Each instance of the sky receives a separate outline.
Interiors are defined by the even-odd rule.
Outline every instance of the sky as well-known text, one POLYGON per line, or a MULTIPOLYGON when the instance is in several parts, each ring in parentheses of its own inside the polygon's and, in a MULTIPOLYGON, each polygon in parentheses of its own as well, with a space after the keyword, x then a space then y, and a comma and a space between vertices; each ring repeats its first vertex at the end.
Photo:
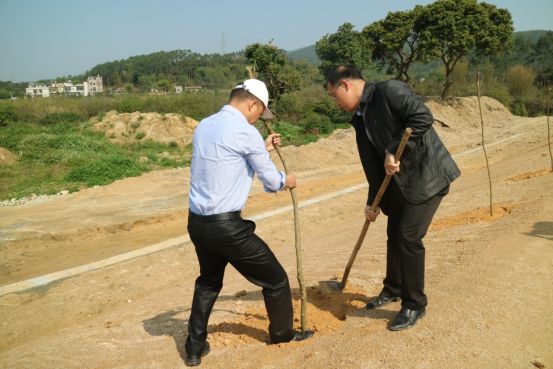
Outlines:
MULTIPOLYGON (((292 50, 311 45, 328 33, 334 33, 341 24, 349 22, 355 25, 357 30, 384 17, 389 11, 410 10, 416 5, 428 4, 433 1, 395 0, 280 0, 276 1, 240 0, 194 0, 0 0, 0 81, 32 81, 81 74, 98 64, 153 52, 185 49, 201 53, 222 53, 242 50, 246 45, 257 42, 266 43, 270 41, 281 49, 292 50)), ((487 0, 487 2, 510 11, 516 31, 535 30, 553 30, 553 0, 487 0)))

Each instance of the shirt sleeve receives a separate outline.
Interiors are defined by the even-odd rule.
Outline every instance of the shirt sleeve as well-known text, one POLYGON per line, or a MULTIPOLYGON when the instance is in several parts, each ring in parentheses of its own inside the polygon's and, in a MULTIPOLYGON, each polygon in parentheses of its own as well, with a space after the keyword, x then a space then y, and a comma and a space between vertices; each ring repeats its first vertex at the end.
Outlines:
POLYGON ((284 189, 285 180, 286 176, 284 172, 278 171, 271 159, 269 153, 266 148, 265 143, 259 132, 255 128, 248 137, 248 139, 245 145, 245 154, 248 162, 262 183, 266 192, 276 192, 284 189))

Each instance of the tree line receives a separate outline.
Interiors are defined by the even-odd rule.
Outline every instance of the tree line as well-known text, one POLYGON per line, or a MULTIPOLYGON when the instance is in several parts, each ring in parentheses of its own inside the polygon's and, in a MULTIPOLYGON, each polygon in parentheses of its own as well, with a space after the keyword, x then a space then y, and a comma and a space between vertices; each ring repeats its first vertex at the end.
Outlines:
POLYGON ((473 0, 439 0, 428 5, 415 7, 408 11, 389 12, 385 18, 367 25, 360 31, 356 31, 351 23, 342 24, 335 33, 323 36, 316 44, 316 52, 321 61, 319 69, 323 74, 340 64, 354 66, 364 71, 366 76, 373 77, 379 72, 390 78, 398 79, 408 83, 419 93, 429 95, 439 93, 444 100, 451 94, 458 96, 476 93, 474 85, 477 70, 483 74, 486 93, 515 109, 520 114, 544 112, 537 102, 543 93, 543 86, 549 86, 553 80, 553 31, 545 32, 534 42, 521 34, 515 35, 509 11, 484 2, 473 0))

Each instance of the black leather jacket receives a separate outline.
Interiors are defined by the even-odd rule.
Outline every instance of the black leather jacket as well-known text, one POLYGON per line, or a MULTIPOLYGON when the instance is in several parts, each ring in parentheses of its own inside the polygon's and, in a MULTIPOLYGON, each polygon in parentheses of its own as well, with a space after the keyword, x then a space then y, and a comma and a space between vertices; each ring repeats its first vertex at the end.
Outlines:
MULTIPOLYGON (((460 175, 460 171, 432 126, 434 117, 419 97, 413 94, 408 85, 400 81, 391 80, 374 84, 366 82, 360 103, 359 110, 351 120, 356 132, 356 138, 360 157, 369 185, 368 206, 372 203, 385 176, 384 163, 386 152, 395 154, 405 128, 410 127, 413 132, 401 159, 400 172, 394 175, 394 179, 407 201, 414 204, 420 204, 447 188, 451 182, 460 175)), ((386 205, 386 195, 381 202, 386 205)))

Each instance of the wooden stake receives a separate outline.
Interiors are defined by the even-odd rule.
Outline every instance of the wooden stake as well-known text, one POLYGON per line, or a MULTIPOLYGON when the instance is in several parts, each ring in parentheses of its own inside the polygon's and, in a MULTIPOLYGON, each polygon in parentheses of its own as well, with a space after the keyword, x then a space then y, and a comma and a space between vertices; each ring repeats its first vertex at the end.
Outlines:
POLYGON ((551 88, 549 85, 547 88, 546 102, 547 110, 547 129, 548 143, 550 156, 551 164, 551 170, 553 173, 553 156, 551 144, 550 122, 549 120, 550 114, 550 109, 549 111, 550 105, 550 96, 551 88))
POLYGON ((489 164, 485 146, 484 135, 484 125, 480 97, 480 71, 477 74, 477 84, 476 82, 477 88, 478 102, 481 121, 481 143, 483 150, 486 162, 488 177, 489 183, 490 205, 490 215, 493 216, 493 199, 492 184, 489 164))

